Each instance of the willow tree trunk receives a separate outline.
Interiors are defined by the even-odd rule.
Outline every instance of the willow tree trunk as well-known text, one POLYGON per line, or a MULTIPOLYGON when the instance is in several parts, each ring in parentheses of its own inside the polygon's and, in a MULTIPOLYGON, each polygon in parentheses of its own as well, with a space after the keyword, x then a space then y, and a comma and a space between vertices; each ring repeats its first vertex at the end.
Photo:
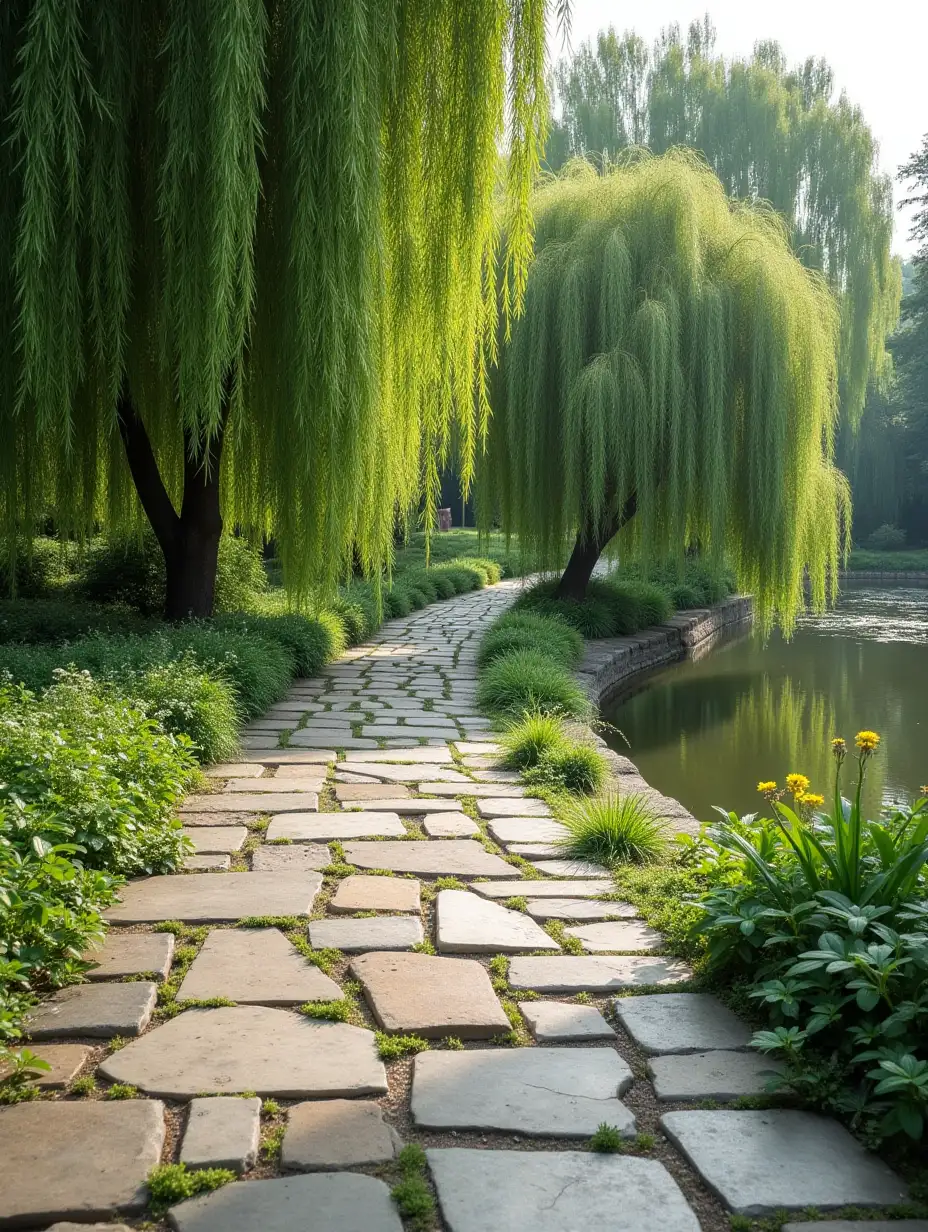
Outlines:
POLYGON ((220 507, 219 475, 225 423, 209 440, 196 440, 185 430, 184 438, 185 454, 183 496, 180 514, 176 511, 164 485, 145 426, 128 392, 124 387, 118 402, 118 423, 130 470, 139 498, 163 553, 166 571, 165 619, 175 621, 208 617, 213 614, 219 545, 223 524, 220 507))
POLYGON ((594 569, 603 551, 613 537, 634 515, 637 509, 637 496, 633 493, 621 509, 608 513, 597 525, 591 520, 578 532, 572 552, 555 592, 556 598, 583 599, 594 569))

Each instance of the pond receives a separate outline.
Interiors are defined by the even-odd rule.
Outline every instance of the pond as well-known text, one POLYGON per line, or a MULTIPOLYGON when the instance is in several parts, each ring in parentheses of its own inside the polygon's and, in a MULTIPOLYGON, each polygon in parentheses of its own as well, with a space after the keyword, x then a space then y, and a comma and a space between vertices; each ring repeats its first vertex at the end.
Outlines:
POLYGON ((911 799, 928 779, 928 589, 905 585, 875 587, 853 582, 842 594, 836 607, 823 615, 802 617, 791 642, 775 633, 766 644, 744 625, 701 657, 683 660, 637 679, 630 689, 603 705, 603 717, 621 731, 604 733, 612 748, 632 758, 647 781, 663 793, 677 798, 702 821, 716 818, 711 806, 720 805, 740 813, 757 810, 761 803, 755 789, 759 780, 782 781, 793 770, 810 776, 813 789, 830 798, 833 769, 829 740, 839 734, 852 745, 854 733, 865 727, 881 733, 882 742, 868 774, 864 797, 871 813, 894 799, 911 799))

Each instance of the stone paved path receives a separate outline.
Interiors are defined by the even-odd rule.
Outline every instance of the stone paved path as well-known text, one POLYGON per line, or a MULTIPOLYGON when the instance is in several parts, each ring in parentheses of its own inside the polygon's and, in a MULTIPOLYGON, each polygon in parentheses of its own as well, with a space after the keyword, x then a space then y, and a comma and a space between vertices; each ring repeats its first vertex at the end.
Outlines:
POLYGON ((241 1179, 143 1226, 187 1232, 400 1232, 404 1225, 389 1195, 404 1141, 423 1145, 440 1210, 433 1228, 457 1232, 654 1232, 725 1232, 730 1216, 891 1205, 904 1199, 905 1185, 834 1122, 789 1109, 746 1110, 731 1103, 763 1092, 768 1064, 747 1049, 749 1030, 712 997, 686 991, 689 973, 626 903, 610 901, 603 870, 551 860, 557 820, 494 763, 494 735, 475 707, 475 654, 482 630, 513 599, 512 582, 430 607, 384 629, 313 679, 296 682, 289 696, 243 734, 240 760, 208 770, 213 789, 185 802, 182 816, 198 848, 185 875, 149 878, 126 887, 89 983, 59 994, 35 1012, 32 1046, 52 1064, 37 1101, 0 1109, 0 1228, 44 1228, 118 1218, 135 1229, 147 1213, 146 1175, 158 1160, 231 1168, 241 1179), (603 1123, 626 1144, 623 1154, 592 1154, 584 1145, 603 1123), (380 1032, 420 1037, 426 1050, 398 1058, 380 1032))

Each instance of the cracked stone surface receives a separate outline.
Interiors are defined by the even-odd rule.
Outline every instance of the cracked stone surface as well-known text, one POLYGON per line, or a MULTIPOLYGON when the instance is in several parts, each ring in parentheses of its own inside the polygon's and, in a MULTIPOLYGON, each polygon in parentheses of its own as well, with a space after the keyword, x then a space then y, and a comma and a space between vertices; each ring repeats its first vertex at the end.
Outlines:
POLYGON ((94 983, 63 988, 29 1012, 27 1019, 27 1031, 34 1041, 74 1036, 105 1038, 139 1035, 149 1023, 156 1004, 156 985, 145 980, 125 983, 94 983))
POLYGON ((224 1168, 242 1174, 255 1164, 259 1148, 261 1100, 256 1097, 248 1098, 203 1097, 191 1100, 179 1158, 189 1169, 224 1168))
POLYGON ((99 948, 90 949, 81 956, 84 961, 92 962, 96 965, 85 973, 88 980, 119 980, 129 976, 151 973, 152 978, 161 981, 167 978, 175 947, 174 934, 164 933, 122 933, 117 930, 110 930, 99 948))
POLYGON ((560 1002, 528 1001, 518 1003, 529 1030, 538 1043, 568 1042, 601 1039, 615 1039, 615 1032, 598 1009, 594 1006, 571 1004, 560 1002))
POLYGON ((619 916, 625 918, 634 918, 638 915, 636 908, 630 904, 621 902, 607 902, 570 898, 558 898, 542 899, 530 897, 527 902, 527 912, 534 918, 543 920, 556 919, 567 921, 576 920, 600 921, 612 916, 619 916))
POLYGON ((167 1219, 174 1232, 286 1232, 344 1232, 403 1232, 402 1223, 385 1182, 368 1176, 343 1173, 320 1173, 228 1185, 211 1193, 182 1203, 172 1208, 167 1219))
POLYGON ((509 981, 511 987, 549 993, 604 992, 631 987, 641 987, 681 982, 690 978, 691 970, 677 959, 639 956, 555 956, 551 957, 516 957, 510 962, 509 981))
POLYGON ((715 997, 709 994, 693 993, 658 994, 644 998, 622 998, 614 1003, 615 1012, 621 1023, 638 1045, 648 1054, 657 1055, 668 1053, 692 1053, 716 1050, 742 1050, 748 1047, 752 1034, 750 1028, 715 997))
POLYGON ((454 890, 441 890, 436 898, 436 948, 443 953, 510 953, 541 950, 560 952, 560 946, 537 923, 521 912, 508 909, 492 901, 480 898, 468 891, 454 890))
POLYGON ((383 954, 371 953, 354 959, 350 966, 350 974, 360 982, 366 999, 379 1025, 385 1030, 433 1038, 451 1035, 463 1039, 487 1038, 510 1029, 509 1020, 494 992, 486 970, 478 961, 416 954, 383 954))
POLYGON ((207 874, 193 874, 182 876, 157 876, 131 882, 119 891, 121 902, 104 913, 110 923, 135 924, 177 919, 193 923, 233 922, 248 916, 288 916, 308 914, 322 883, 322 875, 316 872, 268 871, 270 872, 228 873, 222 876, 207 874))
POLYGON ((302 1103, 290 1108, 281 1156, 281 1166, 288 1171, 326 1171, 373 1165, 394 1159, 399 1143, 398 1137, 384 1121, 382 1108, 376 1102, 348 1100, 328 1100, 302 1103))
POLYGON ((260 1004, 274 1006, 297 1006, 307 1001, 336 999, 342 995, 338 985, 301 955, 278 929, 216 929, 210 933, 188 971, 179 990, 178 999, 204 1000, 220 997, 242 1004, 260 1004))
POLYGON ((358 919, 327 919, 311 922, 309 926, 310 941, 314 949, 335 948, 348 954, 374 950, 378 951, 405 950, 423 941, 423 931, 420 919, 406 915, 398 916, 381 916, 358 919))
POLYGON ((390 811, 353 811, 334 813, 294 813, 275 816, 268 827, 267 834, 268 842, 287 837, 293 843, 383 837, 405 837, 406 831, 398 815, 390 811))

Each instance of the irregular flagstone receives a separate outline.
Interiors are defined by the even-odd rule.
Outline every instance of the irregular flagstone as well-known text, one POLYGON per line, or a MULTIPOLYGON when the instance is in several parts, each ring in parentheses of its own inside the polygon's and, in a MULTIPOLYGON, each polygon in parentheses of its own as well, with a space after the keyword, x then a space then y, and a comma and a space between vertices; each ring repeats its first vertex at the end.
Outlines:
POLYGON ((260 1137, 260 1122, 261 1100, 256 1097, 248 1098, 205 1097, 193 1099, 190 1105, 179 1158, 189 1169, 224 1168, 239 1173, 245 1172, 256 1163, 260 1137))
POLYGON ((582 860, 562 859, 531 860, 532 865, 537 871, 553 877, 586 879, 601 878, 605 880, 609 879, 611 875, 608 869, 603 866, 582 860))
POLYGON ((391 811, 406 815, 452 814, 456 816, 462 815, 462 807, 459 799, 401 798, 392 795, 380 800, 370 799, 363 802, 344 802, 343 808, 347 811, 359 808, 369 811, 391 811))
MULTIPOLYGON (((515 881, 488 883, 476 883, 473 888, 478 893, 486 897, 503 899, 530 894, 533 899, 598 898, 607 889, 601 880, 575 881, 559 879, 536 879, 526 882, 515 881)), ((612 907, 617 904, 603 904, 612 907)))
POLYGON ((510 843, 504 844, 507 854, 518 855, 526 859, 540 859, 548 857, 555 858, 560 856, 561 848, 555 843, 510 843))
POLYGON ((403 799, 408 799, 411 794, 409 788, 401 784, 386 784, 374 782, 366 783, 351 783, 341 782, 336 784, 335 789, 336 798, 340 803, 375 800, 382 800, 386 798, 403 799))
POLYGON ((519 1002, 519 1008, 533 1036, 538 1043, 566 1042, 615 1038, 615 1032, 595 1006, 539 1001, 519 1002))
POLYGON ((480 834, 480 830, 476 823, 469 817, 463 814, 446 813, 435 815, 426 815, 422 824, 424 832, 431 838, 458 838, 473 837, 480 834))
POLYGON ((245 826, 221 826, 186 828, 182 832, 193 844, 195 854, 225 854, 239 851, 247 838, 248 832, 245 826))
POLYGON ((228 1185, 213 1192, 179 1204, 169 1211, 168 1220, 173 1232, 257 1232, 378 1232, 403 1232, 402 1224, 388 1187, 383 1181, 368 1176, 345 1173, 319 1173, 228 1185))
POLYGON ((231 857, 227 854, 195 854, 184 858, 183 870, 197 872, 225 872, 231 867, 231 857))
POLYGON ((699 1232, 700 1224, 671 1176, 659 1161, 631 1156, 599 1155, 582 1151, 561 1152, 430 1148, 426 1153, 445 1223, 455 1232, 573 1232, 586 1228, 614 1232, 699 1232))
POLYGON ((440 842, 424 842, 420 841, 352 842, 345 844, 346 861, 362 868, 380 868, 426 876, 455 875, 466 877, 512 877, 514 868, 496 855, 486 852, 480 844, 472 840, 447 840, 440 842))
POLYGON ((111 923, 135 924, 177 919, 197 923, 232 922, 247 916, 288 916, 308 914, 322 883, 322 875, 315 872, 245 872, 215 876, 208 874, 193 874, 185 876, 157 876, 131 882, 120 890, 121 903, 106 910, 105 917, 111 923))
POLYGON ((411 1105, 412 1118, 418 1127, 437 1130, 485 1130, 565 1138, 587 1138, 603 1123, 614 1125, 625 1137, 635 1134, 635 1117, 617 1098, 633 1083, 632 1071, 613 1049, 602 1048, 549 1049, 533 1048, 419 1053, 414 1060, 411 1105))
POLYGON ((423 792, 439 796, 465 795, 477 798, 490 797, 497 800, 502 797, 520 801, 525 795, 525 788, 508 784, 489 784, 467 780, 466 784, 439 782, 441 781, 422 781, 418 788, 423 792))
MULTIPOLYGON (((247 754, 241 760, 247 763, 261 763, 267 766, 300 765, 331 763, 337 759, 335 749, 327 748, 303 749, 288 748, 265 752, 255 752, 247 754)), ((294 732, 291 736, 291 743, 293 738, 294 732)))
MULTIPOLYGON (((274 777, 266 781, 277 784, 277 790, 291 790, 291 783, 305 780, 318 779, 324 781, 327 776, 331 762, 335 760, 334 753, 328 760, 312 766, 303 761, 276 765, 274 777)), ((309 751, 294 752, 294 757, 307 755, 309 751)))
POLYGON ((117 1213, 140 1213, 148 1203, 147 1175, 159 1162, 165 1138, 164 1107, 159 1101, 131 1100, 112 1102, 86 1100, 82 1101, 37 1101, 0 1109, 0 1158, 3 1162, 3 1196, 0 1205, 0 1227, 42 1227, 54 1220, 77 1219, 84 1228, 87 1220, 104 1220, 117 1213))
POLYGON ((649 927, 641 921, 633 919, 568 927, 564 930, 567 935, 578 938, 581 942, 585 951, 592 953, 615 951, 646 951, 657 950, 663 947, 664 939, 661 934, 649 927))
MULTIPOLYGON (((32 1049, 38 1058, 48 1063, 51 1069, 39 1072, 28 1081, 42 1090, 52 1090, 66 1087, 77 1074, 93 1051, 91 1047, 77 1044, 43 1044, 32 1049)), ((0 1063, 0 1082, 13 1072, 13 1064, 9 1063, 0 1063)))
POLYGON ((770 1079, 783 1068, 770 1059, 755 1052, 721 1051, 655 1056, 647 1065, 658 1100, 666 1101, 688 1101, 710 1099, 722 1102, 733 1100, 743 1096, 765 1095, 770 1079))
POLYGON ((374 752, 347 752, 345 758, 345 765, 365 763, 401 763, 406 762, 416 764, 445 764, 451 767, 453 762, 452 754, 447 746, 431 748, 416 745, 406 748, 398 748, 390 750, 378 750, 374 752))
POLYGON ((274 817, 267 830, 267 841, 288 837, 292 842, 325 841, 364 837, 396 836, 404 838, 406 831, 396 812, 359 810, 352 812, 324 813, 302 813, 282 814, 274 817))
POLYGON ((379 1025, 385 1030, 416 1034, 430 1038, 452 1035, 464 1039, 486 1038, 510 1029, 510 1022, 494 992, 485 967, 473 960, 447 958, 418 954, 372 954, 353 959, 350 972, 361 984, 366 999, 379 1025))
POLYGON ((478 782, 491 783, 521 783, 521 772, 509 770, 477 767, 473 772, 474 777, 478 782))
POLYGON ((325 919, 312 922, 309 926, 309 937, 314 949, 334 948, 349 953, 368 951, 405 950, 423 941, 423 931, 420 919, 407 916, 380 916, 358 919, 325 919))
POLYGON ((318 1021, 282 1009, 243 1005, 232 1007, 187 1010, 103 1060, 99 1071, 105 1079, 132 1084, 147 1093, 169 1099, 188 1099, 204 1093, 229 1094, 253 1091, 260 1095, 288 1099, 345 1097, 386 1094, 387 1086, 384 1066, 377 1056, 373 1032, 347 1024, 318 1021))
POLYGON ((156 984, 145 981, 134 981, 125 983, 97 983, 71 986, 59 990, 49 999, 28 1012, 27 1029, 32 1039, 39 1040, 75 1036, 105 1038, 139 1035, 149 1023, 156 1003, 156 984))
POLYGON ((432 781, 468 785, 472 781, 454 768, 430 764, 409 765, 405 764, 384 762, 378 763, 372 762, 357 766, 357 772, 374 779, 385 782, 406 783, 418 783, 422 781, 432 781))
MULTIPOLYGON (((600 921, 615 916, 629 919, 637 917, 637 910, 632 904, 620 902, 598 901, 591 899, 564 898, 556 897, 541 899, 532 897, 528 900, 527 907, 528 914, 537 919, 586 920, 600 921)), ((531 894, 535 895, 534 882, 531 894)))
POLYGON ((240 1003, 279 1006, 299 1005, 307 1001, 336 999, 342 995, 339 986, 319 969, 304 958, 277 928, 259 929, 217 929, 210 933, 186 974, 178 993, 178 1000, 204 1000, 220 997, 240 1003))
POLYGON ((824 1212, 849 1206, 880 1207, 905 1202, 908 1188, 881 1160, 871 1154, 836 1121, 807 1112, 777 1109, 761 1111, 684 1111, 665 1113, 660 1123, 666 1135, 731 1211, 758 1218, 782 1211, 796 1211, 811 1207, 824 1212))
POLYGON ((614 1003, 615 1014, 637 1045, 649 1054, 694 1053, 715 1050, 744 1050, 749 1046, 752 1035, 751 1029, 712 994, 695 993, 655 994, 644 998, 621 998, 614 1003))
POLYGON ((328 905, 330 910, 336 913, 345 913, 370 910, 419 913, 420 907, 420 883, 416 879, 375 876, 353 875, 342 879, 328 905))
POLYGON ((252 855, 252 868, 254 872, 319 870, 331 863, 331 854, 328 847, 322 844, 303 843, 299 844, 265 844, 257 848, 252 855))
POLYGON ((550 807, 542 800, 529 798, 521 799, 501 795, 477 799, 477 811, 481 817, 490 819, 498 817, 551 817, 550 807))
POLYGON ((296 746, 309 749, 316 746, 327 751, 330 746, 334 744, 341 749, 377 749, 377 743, 374 739, 344 735, 329 728, 322 730, 315 730, 308 727, 291 733, 289 743, 291 747, 296 746))
POLYGON ((512 987, 550 993, 573 993, 581 991, 605 992, 630 987, 642 987, 679 982, 689 979, 692 973, 686 965, 676 959, 632 956, 603 957, 599 956, 517 957, 512 960, 509 971, 509 982, 512 987))
POLYGON ((210 778, 259 778, 263 773, 263 765, 246 762, 237 762, 235 763, 220 763, 204 768, 204 773, 210 778))
POLYGON ((479 741, 457 740, 456 745, 457 751, 463 755, 487 755, 496 754, 501 752, 501 747, 498 743, 490 741, 479 741))
POLYGON ((232 814, 225 812, 199 812, 195 813, 185 813, 182 820, 185 831, 192 827, 201 828, 227 828, 232 824, 240 826, 245 826, 257 819, 257 814, 253 812, 243 812, 232 814))
POLYGON ((539 925, 521 912, 508 909, 494 902, 480 898, 468 891, 454 890, 441 890, 436 899, 436 948, 443 953, 510 953, 522 951, 547 950, 560 953, 560 947, 539 925))
POLYGON ((109 930, 100 948, 86 950, 82 956, 83 961, 95 963, 94 967, 84 973, 88 980, 118 980, 130 976, 150 973, 152 979, 159 981, 166 979, 172 961, 175 945, 173 933, 125 933, 109 930))
POLYGON ((301 1103, 290 1109, 281 1155, 281 1165, 284 1170, 310 1172, 368 1166, 394 1159, 399 1143, 398 1137, 383 1120, 383 1111, 378 1103, 367 1101, 332 1100, 301 1103))
POLYGON ((249 812, 274 814, 316 809, 318 800, 315 792, 296 792, 279 791, 262 793, 215 794, 188 797, 179 808, 181 815, 191 812, 249 812))
POLYGON ((303 794, 308 793, 319 793, 325 781, 327 767, 320 767, 320 773, 310 776, 304 771, 300 777, 278 776, 256 780, 252 779, 232 779, 223 786, 223 793, 271 793, 292 792, 303 794))
POLYGON ((527 817, 495 818, 488 822, 487 830, 497 842, 506 845, 513 843, 551 843, 568 836, 568 830, 560 823, 553 820, 527 817))

